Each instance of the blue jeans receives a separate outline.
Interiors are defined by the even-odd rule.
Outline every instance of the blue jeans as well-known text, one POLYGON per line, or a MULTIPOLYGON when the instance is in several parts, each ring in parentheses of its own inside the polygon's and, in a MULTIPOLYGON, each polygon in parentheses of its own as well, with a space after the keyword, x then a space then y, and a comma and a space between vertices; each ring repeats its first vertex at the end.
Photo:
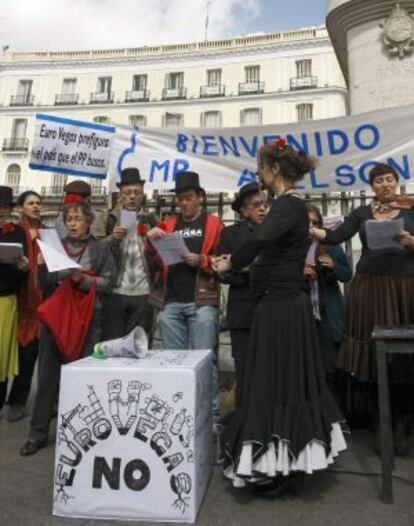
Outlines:
POLYGON ((215 349, 218 347, 218 327, 219 311, 217 307, 209 306, 196 307, 195 303, 185 303, 171 302, 166 304, 164 309, 160 314, 160 328, 162 339, 164 349, 175 350, 202 349, 208 349, 212 351, 213 355, 212 382, 212 407, 213 421, 217 422, 220 417, 219 382, 218 376, 217 361, 215 349))

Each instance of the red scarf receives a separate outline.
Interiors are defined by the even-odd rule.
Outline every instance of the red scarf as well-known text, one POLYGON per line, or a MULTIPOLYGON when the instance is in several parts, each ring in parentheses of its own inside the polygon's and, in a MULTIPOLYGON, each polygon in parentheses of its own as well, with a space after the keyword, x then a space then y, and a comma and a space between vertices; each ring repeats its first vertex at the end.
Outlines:
POLYGON ((37 243, 32 240, 29 226, 27 222, 23 220, 19 224, 24 231, 26 236, 26 241, 29 263, 29 269, 27 279, 23 282, 18 295, 18 339, 21 346, 26 346, 35 339, 39 337, 40 323, 36 314, 36 309, 43 299, 41 291, 35 287, 35 276, 37 265, 37 256, 40 250, 37 243))

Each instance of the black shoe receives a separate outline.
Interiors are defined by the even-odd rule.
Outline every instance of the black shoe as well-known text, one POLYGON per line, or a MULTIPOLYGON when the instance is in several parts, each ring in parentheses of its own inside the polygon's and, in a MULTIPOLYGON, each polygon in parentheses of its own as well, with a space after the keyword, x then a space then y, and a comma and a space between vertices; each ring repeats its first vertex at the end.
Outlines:
POLYGON ((47 444, 47 440, 37 440, 29 439, 23 446, 20 451, 20 455, 23 456, 30 456, 37 453, 40 449, 44 448, 47 444))
POLYGON ((264 498, 272 498, 278 496, 288 488, 299 480, 303 478, 304 474, 301 472, 294 472, 286 476, 280 475, 272 479, 265 480, 251 485, 255 494, 255 495, 264 498))

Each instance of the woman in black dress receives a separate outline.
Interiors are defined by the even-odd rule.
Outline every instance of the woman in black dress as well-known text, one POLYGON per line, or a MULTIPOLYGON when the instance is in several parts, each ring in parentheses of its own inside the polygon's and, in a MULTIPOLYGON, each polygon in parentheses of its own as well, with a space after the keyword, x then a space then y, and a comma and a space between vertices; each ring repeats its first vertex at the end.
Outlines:
POLYGON ((252 323, 246 367, 246 373, 241 405, 227 429, 222 434, 222 462, 225 475, 230 478, 235 486, 242 486, 247 482, 276 483, 291 472, 302 471, 307 473, 326 468, 346 445, 341 428, 342 416, 326 385, 324 366, 321 358, 309 294, 304 287, 303 271, 308 246, 309 222, 306 206, 293 187, 313 168, 313 162, 303 153, 295 150, 281 139, 276 143, 263 146, 259 153, 259 169, 263 185, 278 195, 266 219, 251 236, 231 257, 217 258, 216 265, 217 271, 225 271, 231 268, 239 270, 251 264, 251 280, 257 301, 252 323))
MULTIPOLYGON (((398 182, 399 176, 393 167, 380 162, 370 171, 369 181, 375 196, 371 203, 355 209, 336 230, 314 228, 310 230, 314 237, 328 244, 339 244, 359 233, 362 247, 361 256, 356 268, 356 274, 351 285, 348 302, 347 332, 338 357, 338 366, 353 377, 353 397, 351 409, 355 412, 376 415, 376 366, 371 336, 375 325, 397 326, 414 324, 414 219, 413 198, 397 195, 398 182), (379 220, 402 221, 401 234, 392 246, 376 249, 370 248, 367 238, 367 223, 379 220)), ((394 356, 389 364, 389 377, 391 388, 395 453, 402 456, 409 453, 410 414, 414 406, 414 359, 410 356, 394 356)))

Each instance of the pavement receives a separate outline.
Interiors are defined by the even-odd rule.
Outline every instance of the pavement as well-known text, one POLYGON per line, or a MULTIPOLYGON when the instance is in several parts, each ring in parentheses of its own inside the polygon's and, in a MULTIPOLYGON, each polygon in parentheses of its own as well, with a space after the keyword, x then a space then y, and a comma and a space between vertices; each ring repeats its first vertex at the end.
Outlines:
MULTIPOLYGON (((373 435, 367 431, 358 429, 349 436, 349 446, 332 468, 303 478, 280 496, 269 499, 258 498, 248 489, 234 489, 222 475, 219 466, 215 467, 211 481, 197 520, 197 526, 332 526, 414 526, 414 436, 411 456, 396 459, 394 485, 394 502, 391 506, 380 502, 380 463, 372 448, 373 435)), ((54 458, 53 443, 33 456, 24 458, 19 455, 19 451, 28 434, 29 418, 10 424, 3 413, 0 419, 0 526, 81 526, 96 526, 100 525, 129 526, 132 522, 61 518, 52 516, 52 489, 54 458)), ((228 350, 224 350, 221 369, 228 370, 229 360, 228 350)), ((139 522, 143 526, 149 526, 155 523, 139 522)))

